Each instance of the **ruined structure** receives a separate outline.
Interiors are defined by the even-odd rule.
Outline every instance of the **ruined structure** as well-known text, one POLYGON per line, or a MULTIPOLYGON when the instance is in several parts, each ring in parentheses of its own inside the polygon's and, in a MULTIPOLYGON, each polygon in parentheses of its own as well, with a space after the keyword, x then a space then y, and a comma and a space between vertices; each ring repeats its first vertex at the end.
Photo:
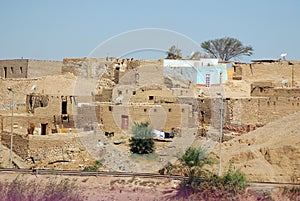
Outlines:
MULTIPOLYGON (((38 158, 46 163, 52 163, 63 159, 80 161, 81 156, 89 157, 82 141, 87 140, 88 146, 96 145, 99 139, 113 133, 116 139, 122 138, 126 140, 130 137, 132 125, 136 122, 149 122, 156 129, 167 132, 183 129, 202 129, 209 125, 211 130, 220 129, 220 107, 224 108, 223 127, 225 132, 244 133, 287 115, 300 110, 300 103, 298 83, 300 61, 256 61, 250 64, 233 63, 233 68, 227 68, 228 78, 223 79, 226 73, 217 71, 212 86, 203 84, 199 85, 192 80, 184 79, 166 73, 163 60, 151 61, 141 61, 133 59, 97 58, 67 58, 60 62, 25 60, 6 60, 0 61, 0 93, 4 95, 0 96, 0 127, 2 143, 8 147, 10 143, 10 130, 13 125, 14 139, 13 151, 31 164, 33 158, 38 158), (233 93, 225 89, 243 81, 249 90, 245 90, 244 95, 233 93), (11 126, 11 103, 12 93, 7 91, 7 87, 12 87, 14 95, 14 122, 11 126), (224 82, 229 79, 229 84, 224 82), (46 145, 42 146, 43 141, 46 145)), ((181 74, 180 68, 176 69, 181 74)))
POLYGON ((45 76, 53 75, 57 75, 61 74, 62 62, 60 61, 39 60, 25 59, 14 59, 12 60, 0 60, 0 77, 3 78, 31 78, 45 76))

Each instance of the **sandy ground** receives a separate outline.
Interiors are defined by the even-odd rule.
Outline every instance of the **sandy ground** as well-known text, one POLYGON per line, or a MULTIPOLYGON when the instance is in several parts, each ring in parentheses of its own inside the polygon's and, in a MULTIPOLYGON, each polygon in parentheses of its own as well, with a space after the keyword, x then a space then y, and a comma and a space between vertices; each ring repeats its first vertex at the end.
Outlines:
MULTIPOLYGON (((249 180, 260 181, 270 181, 289 182, 300 183, 300 125, 299 120, 300 116, 300 112, 298 112, 270 123, 256 130, 235 138, 227 142, 224 142, 222 146, 222 171, 230 167, 241 170, 246 175, 249 180)), ((217 145, 213 153, 213 157, 219 157, 219 145, 217 145)), ((216 165, 214 168, 217 169, 216 165)))

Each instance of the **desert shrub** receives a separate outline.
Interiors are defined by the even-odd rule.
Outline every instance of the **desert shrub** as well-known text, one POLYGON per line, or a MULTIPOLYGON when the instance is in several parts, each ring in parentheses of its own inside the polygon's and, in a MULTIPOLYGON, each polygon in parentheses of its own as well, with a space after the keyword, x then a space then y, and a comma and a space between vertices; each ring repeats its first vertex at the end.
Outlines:
POLYGON ((74 182, 72 182, 68 179, 64 179, 59 182, 54 181, 50 181, 46 186, 41 200, 46 201, 80 201, 84 200, 84 197, 81 195, 80 194, 77 187, 74 182))
POLYGON ((0 182, 0 192, 1 200, 14 201, 83 201, 84 197, 78 192, 78 189, 74 182, 70 182, 70 180, 66 179, 62 180, 59 182, 52 180, 45 184, 39 184, 34 181, 28 182, 18 177, 11 182, 0 182))
POLYGON ((204 179, 200 182, 198 182, 198 186, 194 187, 198 191, 197 195, 206 200, 240 200, 240 196, 243 195, 247 186, 247 180, 244 174, 239 171, 235 171, 230 168, 230 169, 226 171, 224 175, 221 176, 221 177, 215 174, 211 174, 204 179))
POLYGON ((300 200, 300 187, 293 187, 289 188, 285 187, 283 191, 283 195, 291 200, 300 200))
POLYGON ((154 151, 154 143, 153 136, 154 136, 152 132, 153 130, 149 123, 134 123, 134 125, 132 129, 133 137, 131 137, 129 141, 130 143, 130 151, 133 153, 142 154, 146 154, 153 153, 154 151))
POLYGON ((104 159, 97 161, 94 162, 96 163, 92 166, 88 166, 83 169, 83 171, 98 171, 99 167, 103 166, 104 159))

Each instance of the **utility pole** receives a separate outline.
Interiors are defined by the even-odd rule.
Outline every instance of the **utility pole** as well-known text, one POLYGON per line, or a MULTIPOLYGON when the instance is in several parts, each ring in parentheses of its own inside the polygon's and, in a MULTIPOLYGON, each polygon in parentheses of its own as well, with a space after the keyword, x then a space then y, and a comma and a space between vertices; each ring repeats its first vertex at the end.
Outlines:
POLYGON ((220 130, 219 145, 219 157, 218 172, 218 176, 221 176, 221 158, 222 146, 223 130, 223 103, 224 99, 222 94, 220 92, 216 94, 219 95, 221 98, 220 114, 220 130))
POLYGON ((11 87, 6 88, 12 93, 11 104, 11 127, 10 142, 10 168, 12 168, 12 157, 13 141, 13 117, 14 113, 13 109, 14 105, 14 93, 11 87))

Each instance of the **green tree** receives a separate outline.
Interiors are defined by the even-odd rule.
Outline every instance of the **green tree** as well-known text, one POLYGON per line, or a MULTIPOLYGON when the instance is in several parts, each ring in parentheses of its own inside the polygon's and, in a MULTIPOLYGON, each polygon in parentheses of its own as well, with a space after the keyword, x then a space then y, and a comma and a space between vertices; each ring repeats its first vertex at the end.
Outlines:
POLYGON ((166 59, 181 59, 182 57, 181 49, 177 48, 175 45, 171 46, 167 52, 166 51, 167 55, 166 59))
POLYGON ((132 129, 133 137, 130 138, 130 150, 132 153, 143 154, 148 154, 154 152, 154 143, 153 136, 154 138, 153 132, 152 134, 153 128, 148 124, 150 123, 139 123, 135 122, 133 127, 132 129))
POLYGON ((231 58, 235 58, 241 56, 251 56, 253 53, 253 48, 250 46, 245 46, 237 39, 229 37, 226 37, 222 38, 211 40, 206 41, 202 43, 201 44, 202 49, 206 52, 211 56, 215 58, 220 58, 225 61, 227 61, 231 59, 231 58))
POLYGON ((206 151, 201 148, 202 147, 197 148, 193 147, 189 147, 181 157, 179 160, 180 160, 182 173, 189 178, 187 182, 187 184, 193 186, 197 186, 199 183, 201 178, 202 178, 206 177, 208 172, 202 169, 204 165, 212 164, 214 160, 210 158, 206 152, 206 151))

